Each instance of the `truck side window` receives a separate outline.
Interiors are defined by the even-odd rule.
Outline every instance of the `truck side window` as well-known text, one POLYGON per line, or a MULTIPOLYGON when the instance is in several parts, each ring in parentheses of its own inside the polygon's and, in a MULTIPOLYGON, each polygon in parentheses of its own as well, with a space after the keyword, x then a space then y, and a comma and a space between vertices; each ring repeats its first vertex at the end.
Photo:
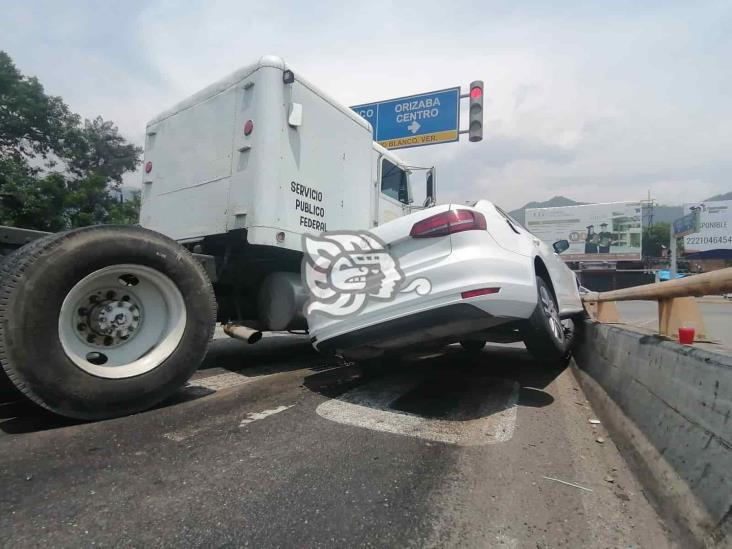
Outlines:
POLYGON ((408 204, 409 200, 407 186, 407 176, 406 172, 386 159, 382 159, 381 182, 381 192, 388 196, 405 204, 408 204))

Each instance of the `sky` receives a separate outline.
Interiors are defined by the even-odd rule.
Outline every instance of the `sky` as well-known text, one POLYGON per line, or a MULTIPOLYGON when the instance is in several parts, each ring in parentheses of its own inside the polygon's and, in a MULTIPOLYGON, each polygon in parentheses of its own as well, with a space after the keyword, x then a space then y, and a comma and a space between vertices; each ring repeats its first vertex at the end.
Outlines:
MULTIPOLYGON (((397 153, 411 164, 438 166, 438 200, 462 202, 485 197, 509 209, 562 194, 577 201, 602 202, 645 199, 648 193, 662 204, 681 204, 732 190, 732 1, 689 2, 565 1, 540 2, 442 1, 326 1, 304 2, 229 0, 105 0, 0 0, 0 49, 7 51, 24 74, 37 76, 50 94, 62 96, 72 109, 85 117, 101 116, 113 120, 128 139, 142 146, 146 122, 182 99, 265 54, 281 55, 293 68, 347 106, 453 86, 467 88, 472 79, 485 81, 484 139, 401 150, 397 153)), ((137 185, 139 174, 132 174, 126 182, 137 185)))

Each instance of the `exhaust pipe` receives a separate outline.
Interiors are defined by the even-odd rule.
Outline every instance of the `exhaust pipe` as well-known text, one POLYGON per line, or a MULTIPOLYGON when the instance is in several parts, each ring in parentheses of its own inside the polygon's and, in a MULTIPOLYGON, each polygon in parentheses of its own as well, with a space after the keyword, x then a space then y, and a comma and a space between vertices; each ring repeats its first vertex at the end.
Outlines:
POLYGON ((224 332, 229 336, 233 338, 245 341, 250 344, 253 344, 259 341, 262 337, 262 332, 255 328, 247 326, 230 323, 226 323, 223 328, 224 332))

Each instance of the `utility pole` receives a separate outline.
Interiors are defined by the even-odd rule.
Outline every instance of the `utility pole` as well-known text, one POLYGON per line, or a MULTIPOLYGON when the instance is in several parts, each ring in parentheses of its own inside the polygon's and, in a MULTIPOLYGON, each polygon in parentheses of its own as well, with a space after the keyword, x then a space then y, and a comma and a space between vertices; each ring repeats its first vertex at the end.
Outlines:
POLYGON ((692 234, 699 232, 700 228, 700 213, 702 208, 698 206, 692 206, 690 213, 676 220, 670 224, 669 242, 670 250, 670 279, 675 280, 677 273, 677 239, 692 234))
POLYGON ((672 222, 670 225, 669 254, 670 252, 670 280, 675 280, 677 273, 677 239, 674 228, 674 224, 672 222))

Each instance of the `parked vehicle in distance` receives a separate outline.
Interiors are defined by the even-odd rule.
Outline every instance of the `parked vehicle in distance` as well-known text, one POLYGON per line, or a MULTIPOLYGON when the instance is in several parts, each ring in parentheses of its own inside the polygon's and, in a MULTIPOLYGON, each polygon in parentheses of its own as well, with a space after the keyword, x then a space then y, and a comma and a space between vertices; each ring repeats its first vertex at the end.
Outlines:
MULTIPOLYGON (((309 306, 306 314, 313 345, 318 351, 354 359, 375 357, 390 353, 400 353, 416 347, 459 342, 468 350, 480 350, 487 341, 502 342, 523 341, 530 352, 542 359, 561 361, 567 357, 571 349, 574 328, 572 319, 584 312, 576 277, 558 255, 569 247, 566 240, 555 243, 553 250, 490 201, 481 200, 472 205, 442 205, 422 210, 371 229, 368 233, 381 241, 403 276, 403 286, 409 287, 415 279, 426 278, 431 288, 428 294, 398 290, 392 299, 367 299, 364 307, 356 314, 336 316, 309 306)), ((383 277, 374 276, 365 291, 374 294, 383 277)), ((356 252, 354 264, 364 264, 356 252)))

